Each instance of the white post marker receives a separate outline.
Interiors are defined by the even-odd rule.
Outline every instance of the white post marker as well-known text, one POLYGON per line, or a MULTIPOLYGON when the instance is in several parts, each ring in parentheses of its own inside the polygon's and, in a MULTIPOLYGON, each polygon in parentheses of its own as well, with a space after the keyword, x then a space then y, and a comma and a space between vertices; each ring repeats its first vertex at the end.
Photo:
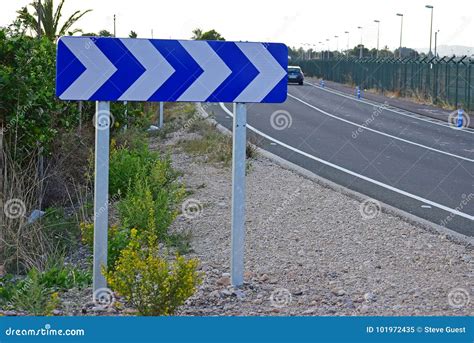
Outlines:
POLYGON ((164 108, 164 104, 163 102, 159 102, 159 126, 157 127, 162 128, 163 126, 163 122, 164 108))
POLYGON ((96 101, 96 112, 94 120, 95 130, 96 135, 95 140, 95 177, 94 200, 94 239, 93 262, 93 288, 94 294, 98 289, 107 287, 106 281, 101 268, 107 267, 107 250, 108 228, 108 195, 109 173, 109 145, 110 125, 111 121, 110 116, 110 102, 106 101, 96 101))
POLYGON ((234 103, 233 134, 233 151, 232 174, 232 217, 231 240, 231 281, 232 285, 238 287, 243 285, 244 273, 244 256, 245 234, 245 202, 246 194, 245 190, 246 186, 245 182, 246 162, 246 125, 247 109, 245 103, 234 103))

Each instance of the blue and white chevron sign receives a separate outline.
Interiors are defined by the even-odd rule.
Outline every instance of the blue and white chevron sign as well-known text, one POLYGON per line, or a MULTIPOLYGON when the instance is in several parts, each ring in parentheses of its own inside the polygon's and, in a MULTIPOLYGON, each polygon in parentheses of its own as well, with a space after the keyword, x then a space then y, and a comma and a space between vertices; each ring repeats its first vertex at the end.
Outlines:
POLYGON ((63 100, 118 101, 157 101, 174 102, 178 101, 201 102, 280 103, 286 101, 288 52, 284 44, 274 43, 171 40, 147 39, 128 39, 67 36, 59 39, 57 57, 56 95, 63 100))

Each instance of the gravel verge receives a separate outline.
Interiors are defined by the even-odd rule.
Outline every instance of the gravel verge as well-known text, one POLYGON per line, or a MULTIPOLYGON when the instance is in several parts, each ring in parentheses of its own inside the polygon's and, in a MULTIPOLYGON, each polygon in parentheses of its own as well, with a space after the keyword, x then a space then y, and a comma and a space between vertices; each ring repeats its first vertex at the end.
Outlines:
POLYGON ((204 281, 198 291, 180 311, 181 315, 438 315, 473 315, 474 267, 473 245, 450 240, 448 236, 427 230, 376 208, 364 212, 364 203, 328 188, 282 167, 263 157, 252 160, 247 179, 247 206, 245 268, 245 285, 237 290, 229 285, 231 197, 231 170, 222 166, 205 163, 202 158, 191 157, 179 151, 174 145, 179 139, 192 139, 197 137, 180 131, 171 135, 161 148, 171 150, 174 167, 183 172, 183 180, 193 193, 187 203, 200 204, 197 216, 181 215, 173 225, 173 230, 191 231, 192 235, 193 256, 200 258, 204 281))

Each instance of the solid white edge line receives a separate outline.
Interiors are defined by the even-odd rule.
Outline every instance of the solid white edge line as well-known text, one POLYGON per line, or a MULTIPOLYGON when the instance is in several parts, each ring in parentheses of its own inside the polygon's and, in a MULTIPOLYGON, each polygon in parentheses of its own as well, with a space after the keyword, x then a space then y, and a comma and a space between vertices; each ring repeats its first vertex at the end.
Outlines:
MULTIPOLYGON (((332 94, 340 96, 355 101, 364 103, 368 105, 379 106, 383 104, 372 100, 368 101, 363 99, 358 99, 342 92, 333 89, 325 88, 319 86, 315 84, 305 81, 304 83, 313 87, 320 90, 328 92, 332 94)), ((388 111, 399 114, 405 116, 409 118, 415 119, 432 124, 436 125, 453 130, 449 125, 443 124, 441 122, 434 122, 427 119, 417 117, 416 115, 422 116, 421 114, 415 113, 407 110, 403 110, 413 114, 407 114, 400 111, 397 111, 395 106, 389 105, 395 108, 384 108, 388 111)), ((467 128, 462 130, 458 130, 456 131, 474 134, 474 130, 467 128)), ((436 120, 438 119, 430 118, 436 120)))
MULTIPOLYGON (((379 186, 400 194, 425 203, 433 206, 443 210, 457 215, 470 220, 474 220, 474 216, 469 215, 467 214, 435 202, 410 193, 394 187, 373 179, 357 173, 335 164, 321 159, 303 151, 297 149, 291 146, 273 138, 250 125, 246 124, 248 128, 256 133, 261 136, 282 146, 299 154, 331 167, 379 186)), ((219 103, 221 108, 229 115, 233 118, 233 113, 225 107, 224 103, 219 103)))
POLYGON ((472 159, 447 152, 430 147, 417 143, 408 140, 392 135, 376 130, 363 125, 357 124, 353 122, 339 117, 335 115, 329 113, 295 96, 288 93, 288 96, 317 111, 323 114, 357 127, 362 128, 360 129, 366 130, 394 139, 410 144, 417 146, 439 153, 443 154, 470 162, 474 162, 474 159, 472 159))

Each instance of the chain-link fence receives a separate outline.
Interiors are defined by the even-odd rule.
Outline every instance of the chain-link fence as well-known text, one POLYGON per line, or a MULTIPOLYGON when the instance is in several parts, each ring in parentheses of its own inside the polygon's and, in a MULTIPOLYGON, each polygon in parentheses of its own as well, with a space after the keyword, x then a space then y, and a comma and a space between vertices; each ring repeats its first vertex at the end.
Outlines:
POLYGON ((425 99, 435 104, 458 107, 462 107, 467 110, 474 110, 474 59, 465 57, 421 58, 404 58, 400 59, 392 58, 368 58, 360 59, 343 57, 339 59, 295 61, 291 63, 300 65, 307 76, 314 76, 341 83, 346 83, 359 86, 365 89, 377 89, 383 93, 392 92, 398 95, 425 99))

